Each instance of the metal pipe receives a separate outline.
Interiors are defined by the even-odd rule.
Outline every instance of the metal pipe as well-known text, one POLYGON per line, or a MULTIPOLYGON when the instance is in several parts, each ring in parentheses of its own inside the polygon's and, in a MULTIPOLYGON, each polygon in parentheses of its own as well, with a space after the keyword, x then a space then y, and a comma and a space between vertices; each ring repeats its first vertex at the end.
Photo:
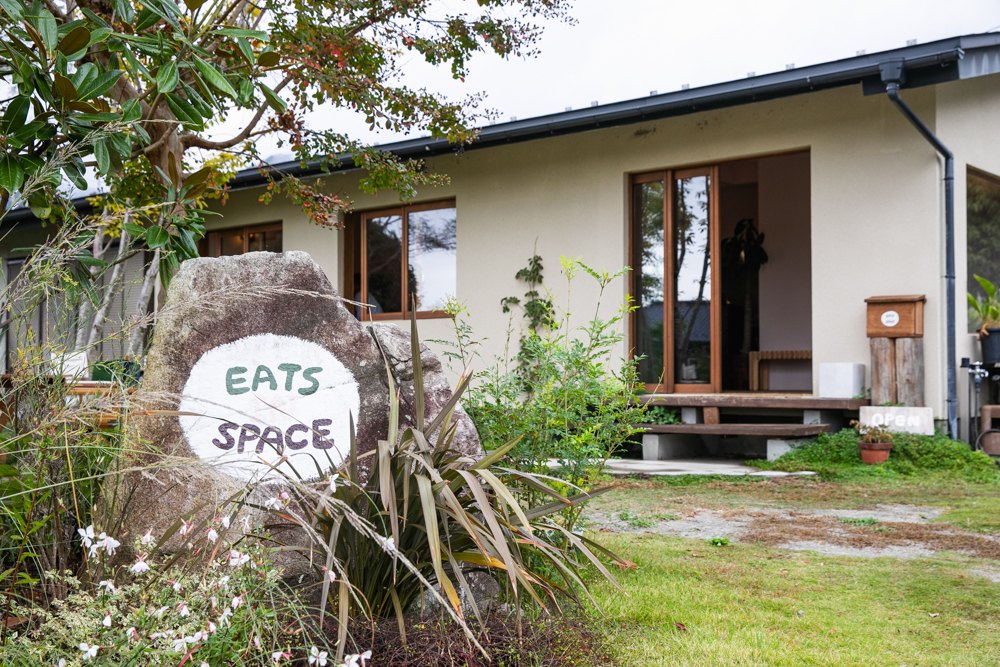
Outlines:
POLYGON ((956 321, 954 213, 954 155, 902 99, 899 95, 899 87, 906 77, 902 61, 892 61, 882 64, 881 73, 888 97, 909 121, 945 160, 944 184, 945 188, 945 217, 946 263, 945 272, 946 294, 947 360, 947 405, 949 434, 951 438, 958 440, 957 404, 956 333, 956 321))

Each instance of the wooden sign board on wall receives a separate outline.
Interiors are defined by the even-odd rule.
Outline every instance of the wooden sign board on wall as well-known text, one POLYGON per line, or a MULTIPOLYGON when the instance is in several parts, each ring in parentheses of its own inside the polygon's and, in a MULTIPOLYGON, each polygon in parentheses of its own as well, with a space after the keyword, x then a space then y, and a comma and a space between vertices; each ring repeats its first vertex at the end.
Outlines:
POLYGON ((923 338, 923 312, 926 299, 925 295, 905 295, 903 296, 878 296, 865 299, 867 306, 867 336, 871 338, 923 338))

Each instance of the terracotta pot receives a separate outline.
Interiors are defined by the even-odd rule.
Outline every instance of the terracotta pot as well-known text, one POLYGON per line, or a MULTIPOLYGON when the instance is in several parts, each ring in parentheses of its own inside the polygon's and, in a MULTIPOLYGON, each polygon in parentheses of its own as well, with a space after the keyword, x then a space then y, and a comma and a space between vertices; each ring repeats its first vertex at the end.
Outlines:
POLYGON ((888 460, 892 446, 892 442, 881 442, 873 443, 859 442, 859 446, 862 459, 865 464, 871 465, 883 463, 888 460))

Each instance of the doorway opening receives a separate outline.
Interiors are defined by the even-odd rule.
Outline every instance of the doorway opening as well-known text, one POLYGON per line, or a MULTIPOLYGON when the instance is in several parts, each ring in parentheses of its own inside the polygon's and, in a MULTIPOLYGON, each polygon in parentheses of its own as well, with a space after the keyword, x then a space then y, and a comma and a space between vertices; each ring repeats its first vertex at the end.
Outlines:
POLYGON ((803 152, 734 161, 696 169, 666 170, 632 177, 632 290, 637 308, 632 319, 633 350, 643 358, 638 372, 648 391, 663 393, 769 392, 810 393, 812 385, 811 343, 812 337, 810 195, 809 152, 803 152))

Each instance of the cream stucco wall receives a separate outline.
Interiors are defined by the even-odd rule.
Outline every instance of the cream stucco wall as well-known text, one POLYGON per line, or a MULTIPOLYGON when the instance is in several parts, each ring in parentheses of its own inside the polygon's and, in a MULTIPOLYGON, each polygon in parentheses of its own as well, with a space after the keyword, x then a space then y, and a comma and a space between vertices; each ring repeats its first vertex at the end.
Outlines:
MULTIPOLYGON (((627 186, 629 173, 807 149, 810 164, 813 385, 816 392, 820 362, 871 363, 865 328, 865 298, 872 295, 923 293, 928 299, 925 315, 926 399, 939 418, 944 412, 943 228, 941 166, 933 151, 884 96, 864 97, 857 86, 689 116, 481 150, 429 160, 431 169, 451 175, 450 186, 422 190, 415 201, 455 197, 458 217, 458 298, 467 304, 477 334, 489 337, 481 350, 485 358, 502 353, 508 319, 500 310, 500 298, 525 291, 513 276, 535 250, 544 258, 547 281, 561 299, 566 295, 559 269, 559 255, 579 256, 591 266, 615 270, 627 263, 627 186)), ((959 154, 957 196, 959 297, 964 294, 964 162, 1000 174, 1000 151, 982 139, 983 129, 997 127, 997 77, 903 92, 910 106, 959 154)), ((340 287, 341 233, 309 225, 302 214, 283 201, 262 207, 253 191, 235 193, 210 228, 284 220, 285 248, 309 251, 340 287)), ((351 197, 360 211, 395 204, 394 194, 364 195, 357 190, 356 172, 326 177, 326 187, 351 197)), ((572 307, 580 322, 591 315, 596 291, 587 279, 574 282, 572 307)), ((607 317, 626 293, 624 280, 617 280, 601 309, 607 317)), ((420 323, 424 339, 447 336, 446 320, 424 321, 420 323)))

